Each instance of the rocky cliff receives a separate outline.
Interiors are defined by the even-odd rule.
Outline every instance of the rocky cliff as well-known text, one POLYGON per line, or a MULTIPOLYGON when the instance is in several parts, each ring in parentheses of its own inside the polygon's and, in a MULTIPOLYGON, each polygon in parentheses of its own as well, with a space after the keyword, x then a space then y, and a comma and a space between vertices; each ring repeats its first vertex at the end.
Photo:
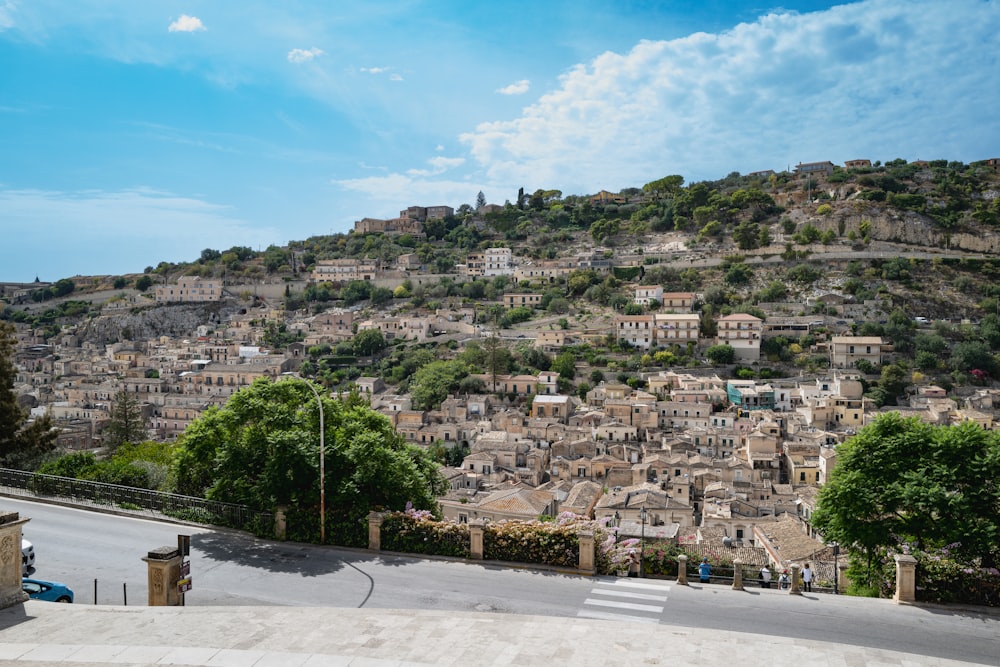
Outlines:
POLYGON ((191 337, 200 325, 211 327, 225 322, 240 310, 241 306, 235 300, 202 304, 159 304, 123 312, 102 315, 82 323, 78 333, 80 340, 94 343, 99 346, 129 340, 143 341, 154 339, 160 336, 191 337))

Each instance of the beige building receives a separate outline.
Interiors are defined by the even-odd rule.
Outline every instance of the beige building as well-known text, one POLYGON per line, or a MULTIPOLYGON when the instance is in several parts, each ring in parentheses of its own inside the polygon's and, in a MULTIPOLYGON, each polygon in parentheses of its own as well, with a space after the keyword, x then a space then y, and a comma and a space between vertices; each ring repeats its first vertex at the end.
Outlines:
POLYGON ((689 313, 656 313, 654 317, 655 331, 655 345, 662 346, 667 346, 675 344, 684 345, 691 341, 697 342, 700 334, 700 319, 697 314, 689 313))
POLYGON ((661 309, 665 311, 682 312, 691 312, 695 296, 692 292, 667 292, 661 294, 661 309))
POLYGON ((154 287, 154 297, 157 302, 210 302, 219 301, 222 297, 222 281, 217 279, 205 279, 195 276, 180 277, 176 285, 166 285, 154 287))
POLYGON ((378 260, 369 259, 344 258, 346 259, 336 259, 318 260, 312 273, 311 279, 315 282, 347 283, 353 281, 374 281, 378 272, 378 260))
POLYGON ((856 362, 863 359, 876 366, 882 365, 882 354, 884 343, 881 337, 845 336, 833 336, 830 341, 831 366, 835 368, 851 368, 855 366, 856 362))
POLYGON ((522 293, 513 293, 511 294, 504 294, 502 298, 504 306, 509 309, 516 307, 539 308, 541 303, 542 294, 522 293))
POLYGON ((759 361, 760 355, 760 346, 764 320, 745 313, 737 313, 732 315, 719 318, 717 322, 717 344, 723 344, 731 346, 735 353, 735 360, 739 362, 752 362, 759 361))

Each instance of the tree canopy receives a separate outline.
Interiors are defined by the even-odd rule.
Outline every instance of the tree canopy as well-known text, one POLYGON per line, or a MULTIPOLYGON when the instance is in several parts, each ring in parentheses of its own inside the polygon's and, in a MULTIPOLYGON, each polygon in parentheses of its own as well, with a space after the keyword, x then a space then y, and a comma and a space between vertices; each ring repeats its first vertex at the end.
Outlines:
POLYGON ((136 397, 124 389, 115 394, 111 407, 108 423, 104 430, 104 441, 107 447, 113 451, 125 443, 138 443, 144 441, 148 436, 147 422, 143 414, 142 406, 136 397))
POLYGON ((837 465, 820 494, 812 523, 825 537, 864 552, 870 559, 884 549, 900 547, 902 542, 912 544, 919 549, 948 547, 953 554, 986 567, 996 566, 1000 551, 1000 435, 970 422, 955 426, 936 427, 922 423, 917 417, 905 418, 896 413, 887 413, 837 448, 837 465))
POLYGON ((16 374, 13 361, 15 342, 13 325, 0 321, 0 466, 23 469, 32 469, 49 452, 55 448, 57 433, 52 427, 51 419, 47 415, 29 422, 28 412, 21 407, 13 390, 16 374))
MULTIPOLYGON (((173 468, 178 492, 222 501, 245 504, 267 512, 282 504, 319 515, 319 413, 315 396, 304 379, 289 379, 273 382, 264 377, 232 396, 222 408, 212 408, 189 426, 181 437, 173 468)), ((418 509, 435 509, 435 497, 445 489, 437 464, 424 451, 405 442, 386 417, 371 409, 359 395, 353 394, 342 400, 333 399, 318 389, 322 398, 325 444, 325 484, 328 521, 335 523, 357 523, 375 508, 402 510, 409 501, 418 509)))

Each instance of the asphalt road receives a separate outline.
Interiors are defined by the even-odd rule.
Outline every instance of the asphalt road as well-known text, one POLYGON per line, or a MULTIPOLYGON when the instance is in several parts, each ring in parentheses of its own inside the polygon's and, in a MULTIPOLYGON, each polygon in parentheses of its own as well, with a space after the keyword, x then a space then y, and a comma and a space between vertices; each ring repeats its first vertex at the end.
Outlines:
POLYGON ((93 604, 96 578, 98 605, 122 605, 125 589, 129 606, 146 604, 146 564, 140 559, 152 548, 175 545, 177 533, 191 534, 193 590, 186 597, 186 605, 273 605, 411 609, 602 618, 611 622, 666 624, 753 633, 773 637, 789 636, 921 654, 982 664, 1000 665, 1000 615, 984 615, 963 609, 895 605, 891 602, 820 594, 793 596, 776 589, 735 591, 721 585, 678 587, 674 582, 579 576, 444 560, 415 558, 328 547, 258 540, 241 533, 197 528, 104 514, 0 497, 0 506, 32 519, 23 530, 37 550, 35 577, 61 581, 73 587, 79 604, 93 604))

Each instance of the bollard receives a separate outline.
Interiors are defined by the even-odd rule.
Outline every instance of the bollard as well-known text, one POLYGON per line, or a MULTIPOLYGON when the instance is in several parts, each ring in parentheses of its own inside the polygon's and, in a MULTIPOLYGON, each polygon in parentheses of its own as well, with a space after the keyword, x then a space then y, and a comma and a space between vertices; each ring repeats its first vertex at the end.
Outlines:
POLYGON ((802 586, 800 572, 800 566, 793 562, 790 567, 791 571, 791 586, 789 592, 790 595, 802 595, 802 586))
POLYGON ((688 586, 687 575, 687 556, 683 554, 678 556, 678 566, 677 585, 682 586, 688 586))
POLYGON ((743 582, 742 563, 739 559, 735 559, 733 562, 734 573, 732 590, 744 591, 743 582))

